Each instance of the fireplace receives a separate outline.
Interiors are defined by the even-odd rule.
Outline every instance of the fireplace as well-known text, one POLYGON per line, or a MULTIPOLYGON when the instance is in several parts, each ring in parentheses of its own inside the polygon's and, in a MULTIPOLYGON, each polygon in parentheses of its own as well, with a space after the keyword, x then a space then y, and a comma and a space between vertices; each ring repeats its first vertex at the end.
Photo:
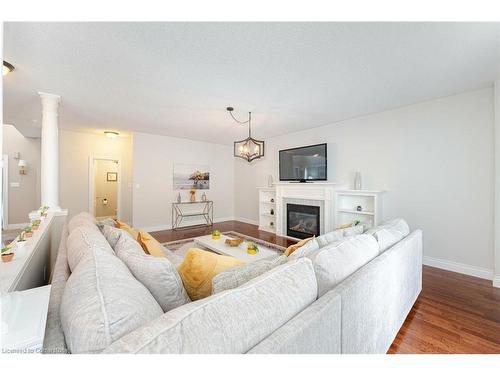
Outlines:
POLYGON ((320 207, 316 206, 293 204, 287 204, 287 236, 303 239, 314 236, 318 236, 320 233, 320 207))

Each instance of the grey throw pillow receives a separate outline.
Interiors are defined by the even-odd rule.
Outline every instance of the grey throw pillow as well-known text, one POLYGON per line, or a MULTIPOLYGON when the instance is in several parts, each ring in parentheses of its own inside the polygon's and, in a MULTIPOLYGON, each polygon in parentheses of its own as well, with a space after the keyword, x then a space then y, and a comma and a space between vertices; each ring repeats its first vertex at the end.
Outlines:
POLYGON ((184 287, 181 279, 173 264, 166 258, 153 256, 145 254, 138 242, 128 235, 121 235, 116 243, 115 250, 116 254, 128 267, 136 279, 144 285, 150 292, 165 312, 190 302, 189 298, 184 287))
POLYGON ((66 343, 71 353, 98 353, 123 336, 135 330, 145 324, 161 316, 164 312, 147 289, 133 277, 127 267, 114 255, 93 247, 84 256, 73 271, 66 284, 61 301, 60 316, 66 343))
POLYGON ((282 255, 275 255, 277 256, 272 256, 256 261, 240 267, 234 267, 215 276, 212 281, 212 294, 218 293, 230 289, 236 288, 276 267, 287 262, 287 257, 282 255))
POLYGON ((121 229, 117 228, 113 226, 105 225, 102 230, 102 232, 104 236, 110 245, 113 249, 114 250, 119 239, 122 235, 130 236, 127 232, 121 229))

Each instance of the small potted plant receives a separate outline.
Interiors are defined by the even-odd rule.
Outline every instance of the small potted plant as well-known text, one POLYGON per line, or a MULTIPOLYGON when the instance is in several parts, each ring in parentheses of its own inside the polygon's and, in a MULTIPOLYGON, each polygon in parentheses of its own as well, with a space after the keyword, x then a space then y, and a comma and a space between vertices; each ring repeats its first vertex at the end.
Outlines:
POLYGON ((23 230, 19 236, 16 242, 18 247, 24 247, 24 246, 26 243, 25 233, 23 230))
POLYGON ((34 220, 31 225, 33 231, 39 230, 38 229, 40 225, 41 221, 42 220, 37 219, 38 220, 34 220))
POLYGON ((10 246, 6 246, 1 249, 1 256, 2 262, 6 262, 5 263, 12 261, 14 254, 10 246))
POLYGON ((247 253, 250 255, 256 255, 259 251, 259 249, 256 243, 252 242, 247 242, 247 253))
POLYGON ((33 233, 32 228, 33 227, 29 226, 24 229, 25 237, 25 238, 29 238, 32 237, 33 233))
POLYGON ((47 216, 48 211, 49 207, 50 206, 42 206, 40 209, 40 213, 42 218, 46 218, 47 216))

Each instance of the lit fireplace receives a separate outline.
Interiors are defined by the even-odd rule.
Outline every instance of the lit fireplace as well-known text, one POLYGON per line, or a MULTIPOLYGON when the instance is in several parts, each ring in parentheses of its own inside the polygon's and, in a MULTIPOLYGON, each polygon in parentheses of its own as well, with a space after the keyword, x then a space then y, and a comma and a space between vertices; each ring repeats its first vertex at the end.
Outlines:
POLYGON ((287 204, 287 235, 291 237, 303 239, 314 236, 318 236, 320 233, 320 207, 316 206, 301 205, 295 204, 287 204))

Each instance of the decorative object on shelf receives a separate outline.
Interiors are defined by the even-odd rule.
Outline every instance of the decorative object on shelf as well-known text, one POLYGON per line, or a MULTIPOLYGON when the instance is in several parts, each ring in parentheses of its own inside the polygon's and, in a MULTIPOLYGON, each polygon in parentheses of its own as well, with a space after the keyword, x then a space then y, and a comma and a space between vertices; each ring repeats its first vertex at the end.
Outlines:
POLYGON ((209 167, 205 165, 201 165, 187 164, 176 163, 174 166, 173 181, 173 186, 174 190, 189 190, 193 189, 202 190, 208 190, 210 187, 210 176, 209 167))
POLYGON ((269 175, 268 178, 268 187, 273 187, 274 184, 272 175, 269 175))
POLYGON ((250 162, 254 160, 258 159, 264 156, 264 141, 260 141, 252 138, 251 133, 251 112, 249 112, 248 121, 240 121, 236 119, 232 113, 234 109, 233 107, 228 107, 226 108, 233 120, 240 124, 248 124, 248 137, 243 140, 234 142, 234 157, 241 158, 250 162))
POLYGON ((189 193, 190 193, 190 200, 191 202, 195 202, 196 200, 196 191, 195 189, 191 189, 189 193))
POLYGON ((361 174, 359 171, 355 173, 354 184, 354 190, 361 190, 362 188, 362 183, 361 174))
POLYGON ((238 239, 227 239, 225 240, 225 244, 229 245, 231 247, 238 247, 244 240, 240 238, 238 239))
POLYGON ((272 207, 270 210, 270 215, 274 215, 274 210, 272 207))
POLYGON ((274 198, 271 198, 270 201, 272 203, 274 203, 274 198))
POLYGON ((358 212, 362 211, 362 206, 358 205, 356 208, 356 211, 360 211, 358 212))
POLYGON ((34 231, 38 230, 39 226, 40 226, 41 220, 37 219, 38 220, 34 220, 31 225, 32 230, 34 231))
POLYGON ((6 262, 5 263, 12 261, 14 254, 10 246, 6 246, 1 249, 1 256, 2 262, 6 262))
POLYGON ((206 202, 207 198, 206 194, 204 193, 203 192, 201 199, 203 202, 206 202))
POLYGON ((270 222, 270 227, 274 227, 274 222, 270 222))
POLYGON ((352 226, 356 226, 362 223, 361 222, 360 220, 355 220, 352 224, 352 226))
POLYGON ((25 237, 28 238, 32 237, 33 233, 32 228, 33 227, 29 226, 24 229, 25 237))
POLYGON ((24 231, 22 232, 21 232, 16 242, 17 247, 24 247, 25 243, 26 245, 26 240, 24 231))
POLYGON ((181 203, 182 200, 181 197, 180 193, 178 193, 177 198, 177 203, 181 203))
POLYGON ((221 235, 221 234, 219 230, 216 230, 212 231, 212 239, 215 240, 219 240, 221 235))
POLYGON ((247 253, 250 255, 256 255, 259 251, 258 245, 256 243, 252 242, 247 242, 247 253))

